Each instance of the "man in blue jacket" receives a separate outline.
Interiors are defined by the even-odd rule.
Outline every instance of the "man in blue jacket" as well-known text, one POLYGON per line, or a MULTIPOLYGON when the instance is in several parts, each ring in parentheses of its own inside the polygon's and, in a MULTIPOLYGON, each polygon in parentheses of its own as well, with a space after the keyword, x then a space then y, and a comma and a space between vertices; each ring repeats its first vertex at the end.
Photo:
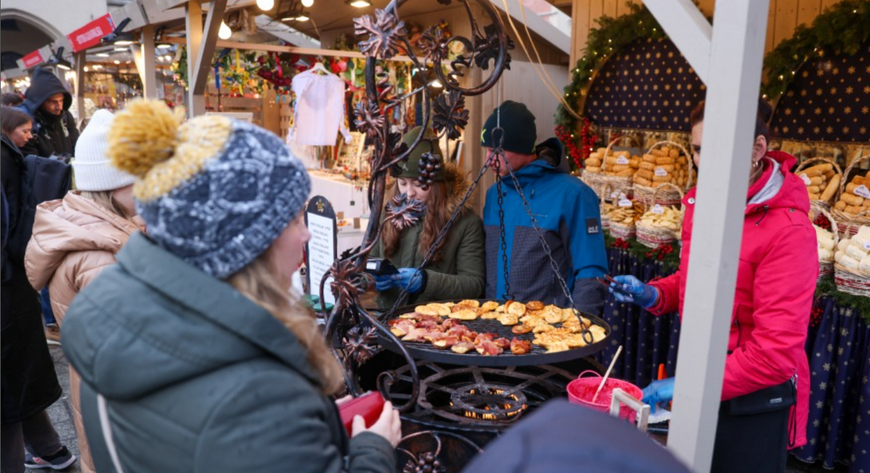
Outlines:
POLYGON ((561 145, 555 140, 549 140, 536 147, 535 117, 524 104, 508 100, 492 113, 485 123, 481 141, 489 160, 496 159, 495 149, 501 144, 504 151, 498 162, 498 172, 502 179, 502 188, 507 266, 510 294, 506 292, 504 260, 501 246, 500 223, 497 185, 491 186, 487 193, 483 217, 486 236, 486 298, 491 299, 513 299, 526 302, 536 300, 565 307, 570 305, 551 266, 549 258, 520 195, 521 191, 562 275, 578 309, 589 314, 600 315, 607 289, 593 278, 606 274, 607 263, 597 195, 590 188, 563 169, 561 145), (508 167, 513 170, 519 189, 509 174, 508 167))

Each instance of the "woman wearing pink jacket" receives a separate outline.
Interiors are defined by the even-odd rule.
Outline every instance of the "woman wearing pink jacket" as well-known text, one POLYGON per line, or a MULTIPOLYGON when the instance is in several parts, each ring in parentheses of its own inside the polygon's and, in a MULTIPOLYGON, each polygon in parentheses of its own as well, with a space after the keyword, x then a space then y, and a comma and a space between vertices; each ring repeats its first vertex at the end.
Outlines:
MULTIPOLYGON (((769 105, 761 101, 757 118, 739 264, 713 462, 712 472, 782 472, 785 468, 787 449, 805 445, 810 385, 808 361, 804 347, 818 272, 816 236, 808 216, 810 206, 805 184, 790 171, 797 161, 789 154, 767 150, 769 105)), ((682 257, 678 271, 670 276, 644 284, 632 276, 617 276, 610 289, 618 301, 636 303, 656 315, 683 309, 696 191, 692 188, 683 200, 686 209, 682 230, 682 257)), ((644 401, 653 405, 673 399, 673 378, 654 382, 644 390, 644 401)), ((693 159, 700 168, 703 125, 703 102, 691 115, 693 159)))

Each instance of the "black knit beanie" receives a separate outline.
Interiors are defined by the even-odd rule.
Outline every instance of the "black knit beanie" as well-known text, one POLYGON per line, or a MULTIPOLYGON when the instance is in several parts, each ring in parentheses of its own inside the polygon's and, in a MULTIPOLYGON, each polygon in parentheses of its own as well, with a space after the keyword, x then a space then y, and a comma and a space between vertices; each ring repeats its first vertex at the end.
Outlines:
MULTIPOLYGON (((481 145, 490 148, 496 148, 498 143, 493 140, 493 131, 499 122, 498 114, 501 110, 500 125, 503 130, 503 150, 526 155, 530 155, 535 153, 536 134, 535 117, 524 104, 512 101, 507 99, 489 116, 485 123, 481 136, 481 145)), ((497 132, 494 140, 502 139, 497 132)))

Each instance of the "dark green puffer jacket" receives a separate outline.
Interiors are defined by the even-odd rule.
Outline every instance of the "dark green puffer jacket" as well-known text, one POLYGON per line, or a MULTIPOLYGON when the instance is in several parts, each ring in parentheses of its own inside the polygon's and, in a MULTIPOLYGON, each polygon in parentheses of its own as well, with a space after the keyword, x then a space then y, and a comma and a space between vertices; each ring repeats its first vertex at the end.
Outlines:
POLYGON ((81 376, 81 409, 96 468, 101 473, 115 472, 104 437, 97 405, 97 392, 106 399, 113 440, 124 472, 232 473, 261 471, 390 473, 395 471, 395 451, 384 438, 367 432, 348 439, 333 401, 318 391, 319 380, 297 338, 267 311, 243 296, 231 286, 192 267, 138 233, 133 235, 118 255, 118 265, 108 268, 76 297, 65 318, 63 351, 81 376))
MULTIPOLYGON (((482 221, 467 203, 450 230, 443 248, 443 257, 437 262, 428 264, 425 269, 427 280, 424 290, 418 294, 407 298, 407 304, 423 303, 427 301, 472 299, 483 297, 485 282, 485 240, 482 221)), ((403 231, 399 247, 394 255, 387 256, 397 268, 408 267, 417 268, 422 262, 424 256, 418 248, 423 223, 418 224, 403 231)), ((470 185, 461 171, 454 164, 445 167, 447 188, 449 193, 448 210, 451 214, 459 205, 470 185)), ((388 309, 392 307, 401 292, 398 288, 392 288, 378 294, 377 301, 379 309, 388 309)), ((384 257, 383 242, 378 242, 371 253, 371 257, 384 257)))

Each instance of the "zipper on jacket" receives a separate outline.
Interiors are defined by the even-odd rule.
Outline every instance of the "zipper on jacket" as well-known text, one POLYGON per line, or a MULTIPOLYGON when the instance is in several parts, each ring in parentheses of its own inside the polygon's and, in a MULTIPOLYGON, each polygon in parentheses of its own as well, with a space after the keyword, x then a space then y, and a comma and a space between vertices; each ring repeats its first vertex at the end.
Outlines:
POLYGON ((754 224, 757 226, 763 221, 766 216, 767 212, 769 209, 769 205, 764 205, 763 209, 763 213, 762 217, 754 224))

